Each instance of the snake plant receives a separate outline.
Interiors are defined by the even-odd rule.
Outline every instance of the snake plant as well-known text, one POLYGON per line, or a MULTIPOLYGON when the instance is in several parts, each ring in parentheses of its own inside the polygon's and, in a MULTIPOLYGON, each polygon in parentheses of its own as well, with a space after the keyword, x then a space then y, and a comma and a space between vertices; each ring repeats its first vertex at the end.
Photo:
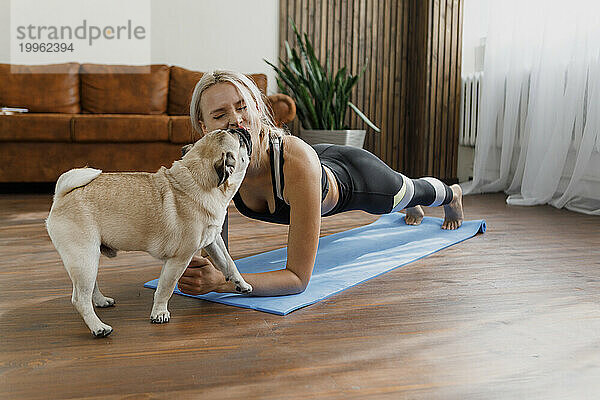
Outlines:
POLYGON ((288 61, 279 58, 280 68, 267 61, 263 60, 275 70, 277 83, 281 92, 290 96, 295 100, 298 116, 304 129, 329 130, 338 130, 347 129, 344 122, 348 106, 370 127, 377 132, 381 131, 349 100, 351 91, 366 68, 366 63, 358 75, 353 75, 348 72, 346 67, 342 67, 334 75, 328 56, 324 67, 315 55, 313 46, 305 32, 304 39, 298 31, 294 21, 289 19, 297 40, 298 50, 290 48, 289 42, 285 41, 285 47, 288 61))

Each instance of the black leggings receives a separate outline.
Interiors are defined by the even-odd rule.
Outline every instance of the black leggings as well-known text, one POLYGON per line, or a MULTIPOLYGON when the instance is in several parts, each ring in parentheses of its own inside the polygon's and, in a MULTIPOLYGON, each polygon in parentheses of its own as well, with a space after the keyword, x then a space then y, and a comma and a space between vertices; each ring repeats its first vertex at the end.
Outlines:
POLYGON ((331 215, 350 210, 361 210, 374 214, 384 214, 418 205, 431 206, 437 206, 447 204, 451 202, 453 194, 450 188, 436 178, 429 178, 411 179, 393 170, 376 156, 366 150, 354 147, 328 144, 318 144, 313 146, 322 164, 330 169, 336 177, 339 189, 339 199, 337 205, 325 215, 331 215))

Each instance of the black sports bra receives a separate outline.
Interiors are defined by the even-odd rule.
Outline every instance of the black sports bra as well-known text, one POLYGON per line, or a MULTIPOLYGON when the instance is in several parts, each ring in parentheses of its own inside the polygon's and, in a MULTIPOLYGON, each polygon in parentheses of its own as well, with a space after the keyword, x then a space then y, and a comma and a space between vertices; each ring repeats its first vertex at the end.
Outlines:
MULTIPOLYGON (((270 139, 269 150, 272 184, 275 202, 275 211, 272 213, 261 213, 253 211, 246 206, 240 196, 239 192, 235 194, 233 200, 236 207, 239 212, 247 217, 268 222, 283 224, 289 224, 290 220, 290 207, 283 199, 284 182, 283 167, 284 160, 282 148, 282 137, 270 139)), ((326 173, 321 163, 322 175, 321 181, 322 191, 322 202, 325 198, 329 189, 328 179, 326 173)))

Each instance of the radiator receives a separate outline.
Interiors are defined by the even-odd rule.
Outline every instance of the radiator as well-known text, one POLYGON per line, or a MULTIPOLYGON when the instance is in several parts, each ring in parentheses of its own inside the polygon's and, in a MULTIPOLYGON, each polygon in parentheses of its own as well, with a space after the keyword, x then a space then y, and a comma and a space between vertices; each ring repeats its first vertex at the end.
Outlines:
POLYGON ((462 85, 461 92, 461 113, 459 137, 459 144, 463 146, 469 146, 474 147, 476 142, 480 109, 479 105, 481 89, 482 73, 474 73, 461 78, 462 85))

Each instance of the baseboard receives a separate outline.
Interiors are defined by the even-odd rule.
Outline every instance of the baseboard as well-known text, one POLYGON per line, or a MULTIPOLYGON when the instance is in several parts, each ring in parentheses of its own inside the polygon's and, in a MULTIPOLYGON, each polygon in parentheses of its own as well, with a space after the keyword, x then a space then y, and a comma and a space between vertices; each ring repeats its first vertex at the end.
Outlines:
POLYGON ((0 182, 0 194, 53 194, 55 187, 56 182, 0 182))
POLYGON ((444 183, 449 186, 454 184, 458 184, 459 182, 459 181, 458 177, 453 177, 451 178, 447 178, 441 179, 443 183, 444 183))

